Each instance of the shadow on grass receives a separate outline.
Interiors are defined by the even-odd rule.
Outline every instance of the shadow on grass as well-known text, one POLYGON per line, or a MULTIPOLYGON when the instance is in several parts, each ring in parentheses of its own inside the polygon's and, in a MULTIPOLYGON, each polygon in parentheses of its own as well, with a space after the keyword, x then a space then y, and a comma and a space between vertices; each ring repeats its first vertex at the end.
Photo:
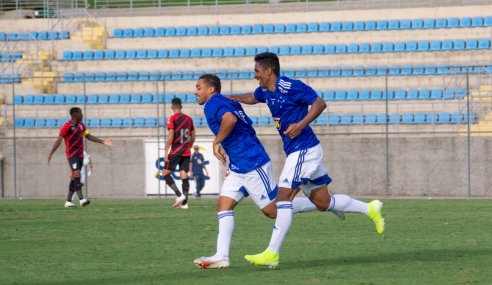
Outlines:
MULTIPOLYGON (((424 250, 395 253, 388 253, 363 257, 328 258, 305 261, 295 261, 281 262, 279 268, 271 273, 274 274, 283 270, 296 270, 308 268, 350 266, 364 264, 386 263, 413 262, 417 261, 424 262, 438 262, 451 260, 451 258, 458 262, 460 258, 467 257, 492 256, 492 249, 440 249, 438 250, 424 250)), ((140 275, 127 276, 128 272, 121 272, 126 276, 102 278, 85 276, 83 279, 78 279, 59 281, 54 280, 37 282, 36 281, 22 282, 15 282, 15 284, 51 284, 55 285, 62 284, 80 285, 87 284, 128 284, 156 282, 158 284, 175 282, 188 284, 190 282, 196 281, 198 277, 202 283, 214 282, 213 278, 217 281, 218 275, 208 271, 191 272, 194 267, 190 260, 190 270, 179 272, 163 272, 162 274, 146 275, 144 271, 140 275)), ((232 265, 234 266, 226 270, 223 275, 230 276, 231 274, 238 275, 249 275, 257 272, 262 274, 268 271, 246 264, 232 265)))

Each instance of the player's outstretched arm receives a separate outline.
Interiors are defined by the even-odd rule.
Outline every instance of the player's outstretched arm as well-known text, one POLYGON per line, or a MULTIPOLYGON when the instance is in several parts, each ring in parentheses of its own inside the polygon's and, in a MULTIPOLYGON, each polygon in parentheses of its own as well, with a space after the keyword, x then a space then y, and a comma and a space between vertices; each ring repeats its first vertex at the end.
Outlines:
POLYGON ((254 94, 252 93, 243 93, 245 94, 229 95, 223 95, 226 97, 234 101, 250 105, 253 105, 259 103, 254 96, 254 94))
POLYGON ((63 139, 63 136, 59 136, 57 140, 55 142, 49 155, 47 159, 47 165, 51 164, 50 163, 50 159, 51 161, 52 156, 57 149, 60 145, 63 139))
POLYGON ((222 165, 226 165, 226 154, 223 148, 220 147, 220 143, 230 134, 234 127, 237 121, 237 117, 235 116, 230 112, 227 112, 222 115, 221 120, 221 126, 219 132, 216 137, 213 143, 213 145, 214 155, 224 164, 222 165))
POLYGON ((323 112, 326 107, 326 104, 319 96, 314 103, 312 105, 306 116, 298 123, 291 124, 284 133, 284 135, 286 135, 293 139, 307 126, 313 121, 323 112))
POLYGON ((115 145, 112 141, 111 139, 103 140, 100 139, 96 137, 91 135, 92 134, 87 134, 86 137, 88 140, 99 143, 103 144, 107 146, 113 147, 115 145))

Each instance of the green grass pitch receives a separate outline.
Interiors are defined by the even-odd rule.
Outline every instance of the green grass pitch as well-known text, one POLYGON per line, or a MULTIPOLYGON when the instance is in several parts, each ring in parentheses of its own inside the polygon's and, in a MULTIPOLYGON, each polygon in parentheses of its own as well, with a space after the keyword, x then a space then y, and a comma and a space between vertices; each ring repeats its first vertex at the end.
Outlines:
POLYGON ((216 200, 191 200, 189 210, 172 209, 172 200, 147 200, 95 200, 85 208, 64 209, 62 200, 0 200, 0 284, 267 284, 466 284, 471 283, 492 284, 492 200, 384 200, 383 215, 386 221, 385 236, 378 236, 373 222, 363 215, 349 213, 345 221, 339 221, 333 214, 313 212, 294 215, 293 225, 284 243, 278 269, 255 267, 244 260, 243 255, 259 253, 268 245, 274 221, 265 217, 249 199, 242 202, 235 210, 236 228, 230 252, 231 267, 223 270, 204 270, 194 267, 193 258, 215 253, 217 231, 216 200))

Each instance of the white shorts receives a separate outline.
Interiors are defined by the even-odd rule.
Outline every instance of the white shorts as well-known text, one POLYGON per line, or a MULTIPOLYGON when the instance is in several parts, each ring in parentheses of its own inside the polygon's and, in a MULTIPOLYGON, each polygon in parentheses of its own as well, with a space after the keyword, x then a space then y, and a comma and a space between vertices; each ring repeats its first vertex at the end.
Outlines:
POLYGON ((233 171, 228 170, 221 191, 220 196, 230 197, 239 203, 244 197, 250 196, 260 209, 262 209, 276 199, 278 188, 273 175, 271 162, 269 162, 256 169, 244 174, 232 172, 233 171))
POLYGON ((323 152, 320 144, 319 144, 311 148, 291 153, 287 158, 284 167, 280 176, 280 180, 279 187, 294 189, 299 187, 308 198, 312 192, 311 191, 320 187, 328 184, 332 181, 327 171, 322 163, 323 152))

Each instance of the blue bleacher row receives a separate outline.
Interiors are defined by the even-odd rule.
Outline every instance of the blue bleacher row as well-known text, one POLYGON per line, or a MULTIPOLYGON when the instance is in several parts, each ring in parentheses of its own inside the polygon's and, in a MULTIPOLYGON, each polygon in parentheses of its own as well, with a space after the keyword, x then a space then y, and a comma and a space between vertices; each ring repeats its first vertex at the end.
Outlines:
MULTIPOLYGON (((156 94, 148 93, 135 93, 131 94, 127 93, 117 94, 91 94, 87 96, 71 94, 65 95, 61 94, 55 95, 51 94, 43 95, 15 95, 14 98, 15 105, 52 105, 75 104, 115 104, 137 104, 156 103, 156 99, 159 98, 159 103, 171 103, 172 98, 180 98, 183 103, 197 103, 197 99, 193 92, 188 93, 160 93, 156 94)), ((442 89, 411 89, 407 90, 403 89, 391 90, 393 89, 383 90, 378 89, 370 90, 366 89, 360 90, 327 90, 326 91, 316 90, 319 97, 326 101, 346 101, 385 100, 386 96, 390 100, 435 100, 444 99, 448 100, 455 99, 462 99, 466 94, 466 89, 447 89, 443 91, 442 89)), ((230 95, 230 92, 223 92, 222 95, 230 95)), ((240 94, 243 92, 234 92, 234 94, 240 94)))
POLYGON ((218 25, 204 26, 176 27, 140 28, 114 29, 113 34, 110 38, 128 38, 151 37, 180 36, 223 35, 273 34, 278 33, 299 33, 322 32, 357 31, 392 30, 417 29, 452 28, 487 27, 492 25, 492 16, 487 17, 475 17, 451 18, 427 19, 401 20, 358 21, 354 22, 350 21, 340 22, 322 22, 278 24, 236 25, 231 26, 227 25, 217 26, 218 25))
MULTIPOLYGON (((490 72, 492 72, 492 65, 480 64, 440 64, 436 66, 435 64, 417 64, 413 65, 407 64, 403 65, 355 66, 332 67, 290 68, 281 69, 281 75, 293 78, 298 78, 337 77, 382 76, 387 74, 391 76, 430 75, 441 75, 449 72, 453 74, 458 73, 484 73, 486 68, 490 72)), ((198 80, 200 76, 206 73, 216 74, 221 79, 254 79, 254 70, 248 69, 220 69, 216 70, 212 69, 207 70, 189 70, 161 71, 157 70, 153 71, 121 71, 117 72, 113 71, 103 72, 75 72, 77 73, 68 72, 64 73, 63 78, 58 82, 65 83, 75 83, 84 81, 89 82, 149 81, 162 80, 198 80)))
MULTIPOLYGON (((384 113, 376 114, 332 114, 328 117, 328 114, 321 114, 315 121, 310 124, 314 125, 363 125, 392 124, 430 124, 434 123, 439 124, 451 124, 468 122, 468 117, 467 113, 454 112, 454 113, 445 112, 439 113, 432 112, 430 113, 405 113, 403 114, 395 113, 388 115, 384 113)), ((137 127, 156 127, 157 123, 161 126, 165 126, 166 118, 159 117, 158 123, 156 117, 127 117, 123 118, 119 117, 111 118, 107 117, 101 118, 84 118, 83 121, 89 127, 112 127, 116 128, 137 127)), ((69 120, 65 118, 15 118, 15 128, 51 128, 60 127, 69 120)), ((274 122, 271 116, 261 115, 263 116, 249 116, 254 126, 274 126, 274 122)), ((192 118, 196 127, 203 127, 208 126, 206 118, 197 116, 192 118)), ((473 111, 469 122, 476 122, 476 115, 473 111)))
POLYGON ((69 39, 70 35, 69 31, 65 30, 60 31, 43 31, 35 32, 37 31, 23 32, 25 31, 17 32, 10 32, 6 33, 4 32, 0 32, 0 41, 4 42, 5 41, 24 41, 29 39, 32 40, 56 40, 69 39))
POLYGON ((0 56, 0 62, 13 62, 18 59, 20 59, 22 58, 22 54, 19 52, 16 52, 12 53, 1 53, 0 56))
POLYGON ((177 49, 158 49, 118 50, 74 51, 64 51, 60 61, 99 60, 140 59, 185 58, 230 57, 251 56, 268 51, 280 55, 301 55, 324 54, 371 53, 400 52, 419 52, 459 50, 467 50, 490 49, 490 39, 471 39, 465 40, 459 39, 457 40, 446 40, 442 41, 436 40, 430 41, 388 42, 363 43, 359 44, 355 43, 348 44, 306 45, 293 45, 271 46, 268 48, 265 46, 235 47, 195 48, 191 49, 187 48, 177 49))
POLYGON ((0 74, 0 83, 19 83, 21 82, 21 78, 20 74, 16 73, 12 74, 8 74, 4 73, 6 74, 0 74))

